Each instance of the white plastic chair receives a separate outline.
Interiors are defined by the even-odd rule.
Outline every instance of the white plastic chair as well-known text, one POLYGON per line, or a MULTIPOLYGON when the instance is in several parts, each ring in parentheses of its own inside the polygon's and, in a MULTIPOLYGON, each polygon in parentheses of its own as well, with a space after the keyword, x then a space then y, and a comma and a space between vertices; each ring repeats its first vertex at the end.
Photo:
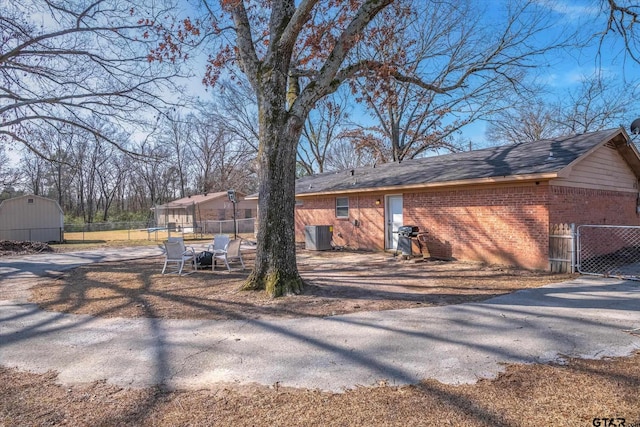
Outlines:
POLYGON ((223 251, 218 253, 214 253, 214 261, 212 267, 213 270, 215 267, 215 260, 218 259, 223 260, 229 272, 231 270, 229 263, 232 261, 239 260, 242 266, 243 271, 245 268, 241 253, 241 239, 234 239, 229 241, 227 245, 223 251))
POLYGON ((230 240, 229 236, 221 234, 214 236, 213 243, 208 245, 208 251, 215 254, 224 252, 226 247, 230 240))
POLYGON ((172 242, 179 242, 182 246, 183 247, 185 252, 189 252, 188 251, 192 252, 197 255, 196 251, 195 251, 194 247, 185 245, 183 237, 168 237, 167 241, 172 242))
POLYGON ((164 242, 165 250, 165 260, 162 272, 163 276, 169 263, 177 263, 177 270, 171 271, 165 274, 172 274, 176 273, 181 276, 186 261, 192 261, 193 268, 197 271, 196 255, 194 249, 185 247, 183 239, 174 238, 164 242))
POLYGON ((184 247, 184 239, 181 237, 168 237, 167 241, 172 242, 178 242, 182 244, 184 247))

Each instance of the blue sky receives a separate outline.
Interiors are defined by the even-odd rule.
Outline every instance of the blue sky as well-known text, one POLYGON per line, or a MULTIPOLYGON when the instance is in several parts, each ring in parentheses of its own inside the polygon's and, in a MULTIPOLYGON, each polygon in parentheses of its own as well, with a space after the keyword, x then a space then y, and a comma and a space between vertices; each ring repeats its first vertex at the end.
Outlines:
MULTIPOLYGON (((591 75, 597 68, 601 67, 602 72, 616 80, 637 87, 640 76, 640 65, 625 58, 622 42, 614 33, 604 38, 602 46, 598 46, 599 39, 595 38, 590 47, 572 51, 558 52, 554 55, 546 58, 546 65, 542 65, 537 76, 546 86, 560 96, 567 90, 579 86, 582 78, 586 75, 591 75)), ((582 37, 596 34, 604 30, 606 23, 606 17, 600 9, 600 0, 534 0, 536 4, 549 10, 558 19, 557 32, 569 30, 579 32, 582 37)), ((188 91, 194 94, 199 94, 202 99, 209 99, 216 94, 217 89, 205 91, 201 83, 203 68, 203 61, 197 61, 193 71, 194 75, 187 83, 188 91)), ((478 122, 464 128, 462 138, 472 141, 474 148, 485 144, 485 122, 478 122)), ((489 12, 499 15, 507 0, 476 0, 478 4, 487 8, 489 12)), ((547 35, 551 39, 557 34, 551 30, 547 35)), ((640 117, 640 109, 636 105, 637 116, 640 117)))
POLYGON ((632 61, 626 59, 623 41, 617 34, 609 33, 602 38, 601 34, 605 30, 607 15, 599 8, 600 2, 596 0, 580 1, 559 1, 539 0, 538 3, 543 4, 559 16, 561 25, 565 25, 571 30, 578 31, 580 36, 585 37, 592 36, 591 44, 587 47, 562 54, 549 76, 548 83, 552 86, 561 88, 579 84, 582 76, 591 74, 601 67, 601 71, 606 75, 620 79, 635 80, 640 76, 640 65, 632 61))
MULTIPOLYGON (((558 51, 546 58, 546 64, 541 63, 536 78, 550 92, 548 96, 560 99, 570 90, 577 90, 586 76, 599 72, 614 83, 629 88, 629 91, 639 91, 640 65, 627 58, 624 51, 624 45, 619 35, 610 33, 603 37, 600 36, 606 27, 607 15, 600 8, 601 3, 597 0, 576 0, 570 1, 536 0, 536 3, 551 12, 554 18, 558 19, 555 31, 546 32, 547 42, 563 32, 575 32, 582 40, 591 38, 589 45, 580 49, 570 49, 558 51)), ((486 123, 481 121, 464 128, 464 138, 468 138, 476 145, 480 146, 486 143, 485 133, 486 123)), ((640 117, 640 104, 630 105, 629 117, 625 117, 625 125, 636 117, 640 117)), ((490 0, 495 5, 502 4, 502 1, 490 0)))
MULTIPOLYGON (((547 58, 547 65, 543 66, 537 76, 547 88, 560 96, 570 89, 579 87, 583 76, 592 74, 598 69, 619 83, 639 92, 640 65, 626 58, 621 39, 615 34, 609 34, 603 40, 603 44, 599 46, 599 38, 595 37, 592 44, 587 48, 576 50, 561 52, 547 58)), ((578 31, 584 37, 602 32, 606 24, 606 17, 599 8, 600 0, 576 0, 572 1, 534 0, 540 5, 552 12, 558 19, 557 31, 572 30, 578 31)), ((194 75, 185 83, 190 93, 200 95, 201 99, 207 100, 215 96, 218 89, 205 90, 201 83, 203 68, 203 61, 197 61, 193 70, 194 75)), ((471 141, 475 149, 487 145, 485 133, 487 123, 480 121, 464 127, 461 138, 466 141, 471 141)), ((640 116, 640 102, 630 106, 630 113, 623 124, 627 130, 632 120, 640 116)), ((491 9, 499 10, 506 0, 475 0, 491 9)), ((17 151, 8 151, 11 163, 17 164, 19 156, 17 151)), ((551 38, 556 35, 550 31, 547 36, 551 38)))
MULTIPOLYGON (((600 39, 598 34, 605 30, 607 16, 600 8, 601 4, 600 0, 533 0, 533 4, 550 12, 555 24, 538 42, 543 43, 551 41, 562 34, 575 32, 582 39, 592 38, 590 46, 580 49, 572 49, 555 52, 541 59, 539 67, 532 71, 532 76, 551 92, 545 96, 549 99, 555 97, 560 98, 566 95, 566 91, 578 89, 585 76, 591 76, 598 70, 614 81, 636 87, 640 76, 640 65, 627 59, 624 54, 623 44, 618 36, 614 34, 607 35, 599 46, 600 39)), ((509 0, 476 0, 479 9, 486 8, 488 25, 492 25, 505 10, 509 0)), ((464 128, 462 139, 471 141, 474 147, 486 145, 485 131, 486 123, 476 122, 464 128)), ((202 69, 194 70, 195 75, 188 84, 192 93, 198 93, 204 100, 216 95, 216 89, 205 91, 201 85, 202 69)), ((640 118, 640 108, 636 109, 640 118)), ((364 121, 369 120, 363 116, 364 121)), ((629 123, 634 118, 629 118, 629 123)), ((356 112, 354 116, 361 114, 356 112)))

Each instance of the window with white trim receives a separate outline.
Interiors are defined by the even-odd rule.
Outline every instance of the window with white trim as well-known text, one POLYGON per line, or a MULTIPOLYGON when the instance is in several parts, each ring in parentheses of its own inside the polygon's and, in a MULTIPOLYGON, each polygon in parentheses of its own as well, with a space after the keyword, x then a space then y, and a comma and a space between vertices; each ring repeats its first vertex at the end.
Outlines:
POLYGON ((337 197, 336 200, 336 217, 339 218, 348 218, 349 216, 349 201, 348 197, 337 197))

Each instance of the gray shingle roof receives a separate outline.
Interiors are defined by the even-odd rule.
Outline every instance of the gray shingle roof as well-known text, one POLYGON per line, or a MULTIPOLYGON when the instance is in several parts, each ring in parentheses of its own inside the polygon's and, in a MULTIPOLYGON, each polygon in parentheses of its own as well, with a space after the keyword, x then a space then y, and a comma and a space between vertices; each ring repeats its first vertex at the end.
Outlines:
POLYGON ((400 163, 389 163, 371 167, 355 168, 352 175, 351 170, 325 173, 301 178, 296 181, 296 194, 301 195, 313 193, 335 192, 441 183, 490 178, 515 177, 519 175, 532 175, 557 173, 601 143, 608 141, 622 130, 618 128, 572 136, 504 146, 404 161, 400 163))

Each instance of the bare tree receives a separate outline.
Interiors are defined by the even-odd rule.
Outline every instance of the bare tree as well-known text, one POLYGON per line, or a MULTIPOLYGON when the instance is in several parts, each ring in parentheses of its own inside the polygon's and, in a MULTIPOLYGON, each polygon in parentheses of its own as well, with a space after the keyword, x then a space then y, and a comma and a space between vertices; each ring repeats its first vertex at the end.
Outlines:
POLYGON ((235 189, 244 193, 253 193, 257 187, 256 182, 255 154, 252 148, 242 141, 238 141, 230 140, 221 146, 221 150, 216 153, 214 165, 215 187, 218 191, 222 191, 230 189, 235 189))
POLYGON ((106 156, 106 162, 101 165, 96 171, 97 172, 100 200, 99 206, 103 209, 102 221, 108 221, 109 217, 109 212, 115 198, 125 181, 127 174, 126 154, 118 151, 112 147, 102 154, 106 156))
POLYGON ((519 102, 514 102, 512 108, 507 109, 494 113, 489 122, 486 133, 487 138, 491 145, 502 143, 515 143, 530 142, 553 137, 557 135, 558 131, 556 112, 553 108, 541 99, 529 99, 519 102))
POLYGON ((298 165, 307 175, 324 172, 328 157, 331 153, 331 147, 340 137, 348 118, 347 106, 349 101, 344 94, 336 94, 319 101, 314 109, 309 113, 302 132, 301 140, 298 146, 298 165))
MULTIPOLYGON (((76 199, 73 194, 73 181, 78 170, 72 167, 75 163, 73 145, 78 136, 78 129, 63 123, 55 128, 51 127, 41 128, 33 128, 29 138, 33 143, 41 148, 44 155, 43 161, 46 166, 46 173, 47 181, 51 187, 48 191, 49 197, 56 198, 61 208, 65 211, 74 209, 74 204, 76 199)), ((32 152, 26 154, 37 155, 32 152)))
POLYGON ((28 192, 35 195, 45 195, 47 188, 47 181, 46 183, 47 175, 46 171, 47 169, 47 164, 44 159, 30 152, 26 152, 22 157, 20 161, 20 169, 22 170, 22 174, 24 178, 24 184, 28 192))
POLYGON ((367 105, 374 121, 373 125, 362 126, 349 134, 357 146, 370 150, 380 162, 398 161, 421 156, 426 152, 440 149, 459 150, 455 137, 463 127, 504 107, 507 93, 525 90, 522 80, 526 70, 531 67, 533 58, 561 45, 559 40, 537 47, 530 42, 551 27, 549 12, 530 3, 510 2, 504 20, 487 27, 484 11, 480 10, 477 2, 459 1, 454 3, 442 2, 425 2, 389 33, 380 34, 374 43, 376 54, 388 63, 409 40, 413 40, 403 57, 405 73, 433 83, 429 85, 416 84, 410 79, 396 79, 392 74, 386 79, 370 78, 358 80, 355 88, 359 93, 359 99, 367 105))
POLYGON ((224 124, 234 141, 245 144, 256 154, 258 150, 259 133, 258 124, 258 108, 254 94, 250 85, 245 78, 239 77, 233 80, 227 80, 219 83, 220 89, 214 98, 213 105, 211 109, 214 114, 218 116, 218 120, 224 124))
POLYGON ((237 139, 237 134, 228 128, 227 121, 217 112, 211 113, 204 108, 197 114, 190 116, 190 122, 194 130, 189 146, 195 167, 194 173, 196 177, 195 188, 198 192, 224 191, 232 188, 244 192, 251 191, 256 187, 252 179, 255 175, 255 153, 253 147, 243 138, 237 139))
POLYGON ((144 159, 138 161, 134 169, 129 169, 129 175, 127 178, 129 189, 129 197, 132 199, 132 203, 141 210, 151 212, 150 209, 154 206, 165 203, 175 198, 179 191, 179 186, 177 175, 171 166, 169 160, 171 155, 166 146, 159 144, 155 144, 150 140, 145 140, 136 143, 135 150, 143 155, 144 159))
POLYGON ((4 188, 14 186, 19 182, 20 178, 20 174, 18 169, 11 167, 12 162, 11 162, 7 153, 4 147, 0 145, 0 186, 4 188))
POLYGON ((74 156, 75 162, 74 166, 78 172, 74 179, 76 195, 78 202, 79 213, 82 217, 85 223, 90 223, 94 222, 97 209, 96 203, 98 194, 97 190, 98 186, 98 169, 104 160, 102 155, 103 147, 98 138, 85 138, 81 137, 76 139, 76 143, 74 147, 74 156))
POLYGON ((179 197, 186 197, 189 189, 189 182, 188 178, 193 169, 191 166, 195 160, 189 146, 190 142, 193 138, 194 126, 197 130, 197 123, 190 122, 188 118, 183 118, 179 112, 172 111, 171 113, 163 117, 160 133, 158 137, 160 143, 166 145, 168 150, 172 153, 171 159, 173 164, 173 169, 177 175, 177 179, 179 183, 179 197))
POLYGON ((580 87, 572 91, 568 91, 567 95, 560 100, 556 109, 560 113, 555 117, 559 117, 558 127, 563 134, 577 134, 615 127, 624 122, 625 116, 633 106, 639 105, 636 100, 640 90, 621 84, 611 79, 605 80, 601 74, 582 79, 580 87))
POLYGON ((638 31, 638 25, 640 25, 640 5, 634 0, 600 0, 601 7, 607 16, 607 22, 605 30, 600 37, 601 47, 605 37, 609 33, 613 33, 618 35, 622 38, 626 52, 633 61, 640 63, 640 34, 638 31))
POLYGON ((604 79, 601 74, 583 78, 579 87, 565 91, 558 100, 545 101, 543 97, 535 99, 517 99, 512 101, 513 107, 496 113, 489 122, 486 135, 491 142, 514 143, 528 142, 565 135, 578 134, 615 127, 633 120, 628 115, 637 104, 637 93, 613 79, 604 79))
POLYGON ((80 129, 123 149, 109 134, 102 133, 96 124, 103 125, 108 122, 131 130, 145 118, 145 112, 152 114, 161 99, 159 95, 171 89, 169 78, 177 76, 176 66, 172 63, 175 58, 168 54, 163 61, 148 62, 150 48, 161 42, 161 36, 152 31, 154 20, 168 11, 159 4, 122 0, 98 0, 90 2, 51 0, 25 0, 17 2, 3 2, 0 18, 0 32, 3 38, 0 45, 0 135, 20 144, 44 157, 45 149, 30 139, 33 129, 58 128, 63 124, 80 129), (138 19, 142 14, 149 19, 138 19))
POLYGON ((351 140, 342 137, 337 140, 332 142, 329 148, 326 160, 325 165, 327 171, 334 171, 345 170, 365 166, 372 166, 376 164, 376 159, 370 151, 355 146, 351 140))
POLYGON ((218 189, 216 187, 221 184, 215 179, 215 168, 216 158, 223 149, 229 138, 226 128, 213 116, 203 113, 189 117, 191 125, 194 129, 194 132, 189 142, 189 147, 193 161, 196 166, 194 172, 196 177, 195 188, 197 192, 202 193, 211 192, 218 189))

